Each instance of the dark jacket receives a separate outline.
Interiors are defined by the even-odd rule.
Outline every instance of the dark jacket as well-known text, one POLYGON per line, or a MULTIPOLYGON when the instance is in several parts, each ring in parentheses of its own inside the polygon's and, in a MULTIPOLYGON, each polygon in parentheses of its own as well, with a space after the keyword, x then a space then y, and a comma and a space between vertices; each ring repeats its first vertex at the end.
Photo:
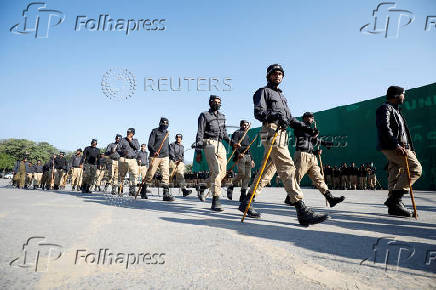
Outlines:
POLYGON ((49 172, 50 170, 50 161, 47 161, 43 166, 43 172, 49 172))
POLYGON ((54 160, 54 165, 55 169, 59 169, 68 170, 68 168, 67 161, 65 157, 61 157, 57 156, 54 160))
POLYGON ((265 87, 261 88, 256 91, 253 97, 254 107, 254 115, 256 119, 263 123, 278 123, 279 120, 282 120, 292 128, 299 128, 305 126, 303 122, 298 121, 296 118, 292 117, 290 110, 287 104, 287 101, 282 92, 279 88, 275 88, 273 85, 269 84, 265 87))
POLYGON ((70 167, 75 168, 76 168, 80 167, 82 156, 83 155, 73 155, 70 160, 70 167))
POLYGON ((81 164, 85 163, 93 165, 97 165, 97 162, 100 154, 100 150, 98 148, 90 146, 87 146, 84 151, 82 157, 81 164))
POLYGON ((116 161, 119 160, 120 156, 119 152, 117 151, 119 146, 119 143, 114 142, 114 143, 109 144, 106 149, 105 154, 105 155, 110 157, 111 159, 116 161))
POLYGON ((118 149, 117 150, 120 156, 123 157, 127 158, 132 159, 136 158, 138 150, 141 148, 137 139, 133 139, 130 141, 125 137, 120 140, 120 141, 118 145, 118 149))
MULTIPOLYGON (((240 145, 242 146, 237 149, 236 149, 233 160, 236 161, 238 160, 238 156, 244 152, 247 149, 251 142, 249 137, 247 133, 242 141, 241 140, 245 132, 245 131, 241 129, 237 129, 232 135, 231 142, 232 151, 233 149, 233 145, 237 144, 241 141, 240 145)), ((247 155, 251 154, 249 149, 243 154, 247 155)))
POLYGON ((140 150, 138 153, 136 158, 139 165, 142 166, 146 166, 150 165, 148 163, 148 153, 149 152, 145 151, 140 150), (139 162, 140 161, 142 162, 139 162))
POLYGON ((40 165, 35 164, 34 167, 34 168, 33 172, 36 173, 43 173, 43 166, 42 164, 40 165))
POLYGON ((197 147, 201 147, 204 145, 203 142, 204 139, 212 139, 220 141, 224 140, 228 143, 230 143, 230 139, 228 136, 225 123, 226 121, 225 115, 218 111, 214 112, 210 110, 201 113, 198 119, 198 129, 196 137, 196 143, 197 147))
POLYGON ((294 132, 296 140, 296 146, 295 150, 309 153, 313 153, 314 149, 315 146, 320 145, 327 146, 332 144, 333 143, 322 140, 317 137, 313 137, 309 134, 307 129, 310 128, 310 124, 304 123, 304 121, 302 126, 298 128, 294 128, 294 132))
MULTIPOLYGON (((163 131, 158 128, 154 128, 151 132, 149 138, 148 144, 148 148, 150 153, 150 156, 153 156, 158 150, 165 136, 168 131, 166 130, 163 131)), ((160 152, 159 153, 159 158, 168 157, 169 155, 169 142, 168 137, 167 137, 163 144, 163 145, 160 152)))
POLYGON ((97 161, 97 168, 101 170, 103 170, 107 169, 107 159, 104 157, 99 157, 97 161))
POLYGON ((408 127, 406 121, 402 115, 399 107, 390 104, 386 102, 377 109, 376 114, 376 122, 378 143, 377 144, 377 150, 393 150, 399 145, 403 146, 408 145, 410 150, 414 151, 414 147, 410 136, 410 132, 408 127), (406 140, 402 140, 402 136, 406 136, 406 140))
POLYGON ((175 162, 179 161, 184 162, 184 146, 175 142, 174 142, 170 144, 169 149, 169 159, 175 162))

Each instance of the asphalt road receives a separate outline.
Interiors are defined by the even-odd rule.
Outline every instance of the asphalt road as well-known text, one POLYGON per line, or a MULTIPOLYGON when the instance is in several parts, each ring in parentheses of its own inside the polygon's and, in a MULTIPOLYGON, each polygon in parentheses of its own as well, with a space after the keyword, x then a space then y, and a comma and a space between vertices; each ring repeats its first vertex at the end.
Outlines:
MULTIPOLYGON (((262 212, 262 219, 240 222, 241 214, 237 209, 237 201, 223 200, 224 213, 210 212, 210 199, 205 203, 198 201, 196 194, 183 198, 175 189, 176 201, 171 203, 161 201, 155 188, 149 200, 134 200, 128 197, 121 198, 105 194, 84 194, 68 191, 19 190, 8 186, 6 180, 0 180, 0 287, 4 289, 42 288, 88 288, 99 289, 144 288, 279 289, 306 289, 331 288, 364 289, 429 289, 436 287, 436 192, 416 191, 419 219, 398 218, 387 215, 387 209, 383 204, 387 191, 334 191, 335 195, 342 194, 346 196, 346 201, 334 208, 326 208, 324 200, 320 193, 312 189, 304 189, 306 203, 320 212, 327 212, 332 217, 324 223, 306 228, 298 225, 294 208, 283 204, 285 193, 282 188, 266 188, 256 201, 256 208, 262 212)), ((235 198, 239 199, 239 189, 235 189, 235 198)), ((410 199, 404 199, 405 203, 410 206, 410 199)))

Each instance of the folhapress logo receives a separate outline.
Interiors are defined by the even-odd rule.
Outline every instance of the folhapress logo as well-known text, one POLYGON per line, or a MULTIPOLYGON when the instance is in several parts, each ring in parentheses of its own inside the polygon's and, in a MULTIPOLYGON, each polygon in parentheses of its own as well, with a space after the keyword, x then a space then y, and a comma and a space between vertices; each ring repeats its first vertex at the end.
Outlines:
POLYGON ((397 9, 395 2, 384 2, 379 4, 372 14, 373 18, 372 22, 366 24, 360 28, 361 32, 369 34, 384 34, 385 38, 398 38, 400 28, 408 25, 413 22, 415 18, 412 12, 407 10, 397 9))
POLYGON ((36 272, 47 272, 50 264, 59 259, 62 255, 63 251, 62 252, 63 247, 61 245, 52 243, 47 243, 45 240, 46 238, 42 236, 34 236, 27 239, 27 241, 23 244, 22 249, 22 255, 12 260, 9 264, 11 267, 28 268, 32 269, 36 272))
POLYGON ((10 30, 12 33, 21 34, 29 34, 33 33, 35 38, 48 38, 49 29, 62 23, 65 18, 64 14, 60 11, 51 9, 47 9, 47 4, 43 2, 32 2, 24 9, 22 14, 23 18, 21 22, 11 27, 10 30))

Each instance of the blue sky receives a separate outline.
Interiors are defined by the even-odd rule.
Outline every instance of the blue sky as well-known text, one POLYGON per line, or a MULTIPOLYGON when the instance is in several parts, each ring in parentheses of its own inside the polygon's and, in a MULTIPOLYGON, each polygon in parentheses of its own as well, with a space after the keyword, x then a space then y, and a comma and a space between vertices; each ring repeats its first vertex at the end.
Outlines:
MULTIPOLYGON (((166 116, 170 121, 171 141, 176 133, 183 133, 186 146, 194 141, 199 113, 208 109, 207 99, 210 93, 221 95, 223 104, 222 111, 226 114, 229 125, 238 125, 240 119, 249 119, 256 127, 260 125, 253 117, 252 94, 265 84, 265 70, 270 63, 281 63, 286 70, 282 87, 294 116, 300 116, 306 111, 319 111, 384 95, 387 85, 396 84, 409 88, 417 87, 435 82, 434 65, 436 61, 436 26, 428 32, 424 30, 427 16, 436 16, 436 0, 395 1, 396 8, 411 11, 415 18, 412 23, 401 28, 398 38, 387 39, 381 34, 364 34, 358 30, 365 24, 373 21, 372 12, 380 1, 168 1, 45 1, 47 8, 61 11, 65 17, 64 22, 49 29, 48 38, 36 39, 33 34, 19 35, 8 31, 12 26, 23 21, 22 12, 31 1, 2 1, 0 5, 0 55, 1 115, 0 138, 24 138, 37 141, 47 141, 61 149, 71 150, 88 145, 93 137, 99 139, 99 146, 105 146, 112 141, 116 133, 125 134, 126 128, 135 127, 139 141, 146 144, 151 129, 157 126, 160 116, 166 116), (115 19, 165 19, 165 31, 134 31, 128 35, 118 31, 74 31, 77 15, 97 19, 100 14, 106 14, 115 19), (156 80, 161 77, 177 78, 231 78, 231 91, 188 91, 185 87, 181 92, 144 90, 144 80, 148 77, 156 80), (102 93, 101 84, 103 74, 111 68, 126 68, 136 76, 136 92, 126 100, 109 99, 102 93)), ((186 154, 187 159, 193 158, 191 151, 186 154)))

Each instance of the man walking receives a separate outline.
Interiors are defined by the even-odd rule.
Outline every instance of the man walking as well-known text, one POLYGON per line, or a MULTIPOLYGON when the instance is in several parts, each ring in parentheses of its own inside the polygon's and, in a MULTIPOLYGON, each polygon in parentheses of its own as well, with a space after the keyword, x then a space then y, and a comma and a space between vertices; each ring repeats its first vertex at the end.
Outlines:
POLYGON ((397 86, 392 86, 387 89, 386 99, 388 100, 376 110, 376 118, 377 136, 378 140, 377 149, 383 153, 388 161, 388 187, 389 191, 387 200, 384 204, 388 207, 388 213, 392 215, 410 217, 411 213, 402 202, 402 197, 410 192, 409 182, 412 186, 422 174, 422 167, 416 156, 415 150, 412 141, 407 123, 401 112, 400 104, 403 105, 405 99, 404 88, 397 86), (409 166, 410 174, 410 179, 409 181, 406 162, 406 157, 409 166))
POLYGON ((254 162, 251 157, 249 149, 250 141, 249 136, 246 134, 249 128, 249 122, 241 119, 240 124, 240 128, 232 134, 231 142, 231 146, 235 152, 233 159, 236 164, 238 171, 236 177, 232 182, 232 184, 228 186, 227 191, 227 195, 228 199, 232 200, 233 191, 234 187, 241 183, 241 192, 239 200, 240 202, 245 199, 249 183, 251 179, 251 170, 254 166, 254 162))
MULTIPOLYGON (((260 132, 262 143, 265 149, 265 155, 272 142, 273 136, 277 133, 276 141, 272 147, 271 153, 262 176, 260 171, 256 174, 255 181, 260 177, 260 182, 257 194, 268 184, 277 171, 291 202, 291 206, 295 206, 299 223, 306 226, 322 222, 328 218, 328 215, 315 213, 312 209, 308 208, 303 201, 303 194, 295 178, 295 167, 288 148, 288 138, 286 130, 289 127, 294 128, 301 128, 311 136, 316 138, 318 135, 318 131, 295 119, 291 114, 286 99, 278 87, 284 76, 284 71, 281 65, 277 64, 272 64, 267 69, 267 86, 257 90, 253 97, 255 118, 262 122, 262 127, 260 132)), ((255 182, 253 182, 247 196, 240 204, 239 210, 243 212, 247 209, 249 203, 250 197, 254 190, 255 182)), ((248 217, 257 218, 261 216, 255 210, 252 204, 247 211, 248 217)))
MULTIPOLYGON (((226 125, 226 120, 225 115, 220 112, 221 104, 221 97, 212 94, 209 99, 209 110, 201 113, 198 119, 198 129, 196 137, 195 149, 198 156, 201 156, 201 149, 203 149, 210 172, 210 176, 208 182, 209 187, 213 196, 211 208, 214 211, 223 211, 220 200, 221 190, 221 180, 225 177, 226 173, 227 160, 226 159, 226 150, 221 140, 223 140, 230 144, 230 139, 227 134, 226 125)), ((199 187, 199 198, 203 201, 205 200, 204 193, 205 188, 202 186, 199 187)))
POLYGON ((169 157, 170 161, 169 168, 174 181, 174 185, 179 186, 182 190, 184 198, 185 197, 191 194, 192 190, 187 190, 184 175, 185 170, 184 157, 184 146, 182 145, 182 141, 183 137, 182 134, 176 134, 175 138, 175 142, 174 142, 169 145, 169 157))

